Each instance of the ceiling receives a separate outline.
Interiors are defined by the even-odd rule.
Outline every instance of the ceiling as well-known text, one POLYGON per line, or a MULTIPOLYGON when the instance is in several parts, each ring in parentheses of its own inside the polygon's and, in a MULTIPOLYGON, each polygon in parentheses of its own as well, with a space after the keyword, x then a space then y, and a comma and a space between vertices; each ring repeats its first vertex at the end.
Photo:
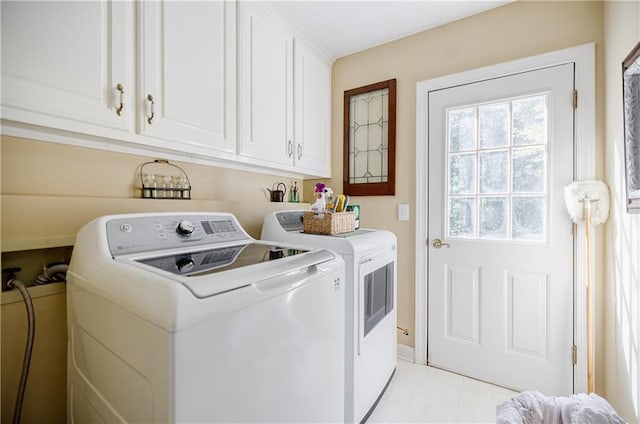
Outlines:
POLYGON ((398 39, 450 22, 506 4, 513 0, 476 1, 472 0, 424 0, 420 1, 400 0, 285 0, 277 2, 283 9, 335 58, 341 57, 398 39))

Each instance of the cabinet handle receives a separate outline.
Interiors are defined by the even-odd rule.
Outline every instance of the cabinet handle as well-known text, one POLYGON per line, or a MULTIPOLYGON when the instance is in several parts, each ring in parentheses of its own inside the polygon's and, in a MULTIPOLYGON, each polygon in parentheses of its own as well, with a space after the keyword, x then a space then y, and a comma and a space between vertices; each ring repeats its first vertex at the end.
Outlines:
POLYGON ((287 153, 289 158, 292 158, 293 156, 293 142, 290 140, 288 140, 287 149, 287 153))
POLYGON ((148 93, 147 98, 147 99, 150 103, 150 116, 147 117, 147 120, 148 124, 152 124, 155 116, 154 107, 155 103, 152 95, 148 93))
POLYGON ((300 160, 303 154, 303 150, 302 145, 301 143, 297 143, 297 156, 298 160, 300 160))
POLYGON ((123 112, 124 108, 124 88, 122 84, 118 83, 116 87, 116 88, 119 92, 119 106, 116 110, 116 115, 121 116, 123 112))

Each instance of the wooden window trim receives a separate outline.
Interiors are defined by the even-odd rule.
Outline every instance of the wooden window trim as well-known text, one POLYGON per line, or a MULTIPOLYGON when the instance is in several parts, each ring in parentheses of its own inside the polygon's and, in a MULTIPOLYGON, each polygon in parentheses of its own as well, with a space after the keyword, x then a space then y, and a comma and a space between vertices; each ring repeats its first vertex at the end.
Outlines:
POLYGON ((343 193, 352 196, 395 195, 395 172, 396 150, 396 78, 380 82, 344 91, 344 112, 343 135, 343 193), (387 182, 377 183, 349 183, 349 126, 350 118, 349 113, 350 109, 349 105, 351 96, 357 95, 373 91, 381 90, 386 88, 389 90, 389 96, 388 105, 389 109, 388 114, 388 176, 387 182))

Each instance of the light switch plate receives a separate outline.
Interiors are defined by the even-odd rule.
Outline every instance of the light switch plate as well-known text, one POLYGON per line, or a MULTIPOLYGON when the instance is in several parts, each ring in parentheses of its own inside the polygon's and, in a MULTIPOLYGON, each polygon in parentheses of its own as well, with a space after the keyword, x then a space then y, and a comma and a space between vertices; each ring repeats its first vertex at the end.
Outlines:
POLYGON ((403 221, 408 221, 409 219, 409 205, 407 204, 398 204, 398 220, 403 221))

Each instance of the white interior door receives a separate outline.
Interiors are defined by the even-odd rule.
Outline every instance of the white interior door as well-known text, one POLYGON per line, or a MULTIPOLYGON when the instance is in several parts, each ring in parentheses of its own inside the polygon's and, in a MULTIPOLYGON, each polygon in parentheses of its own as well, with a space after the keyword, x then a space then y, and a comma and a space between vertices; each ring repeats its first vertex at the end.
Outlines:
POLYGON ((429 93, 429 154, 428 347, 428 364, 493 383, 521 390, 539 390, 550 395, 566 395, 573 392, 573 366, 572 355, 574 326, 573 229, 564 207, 563 188, 573 180, 573 101, 574 73, 573 64, 567 64, 437 91, 429 93))

